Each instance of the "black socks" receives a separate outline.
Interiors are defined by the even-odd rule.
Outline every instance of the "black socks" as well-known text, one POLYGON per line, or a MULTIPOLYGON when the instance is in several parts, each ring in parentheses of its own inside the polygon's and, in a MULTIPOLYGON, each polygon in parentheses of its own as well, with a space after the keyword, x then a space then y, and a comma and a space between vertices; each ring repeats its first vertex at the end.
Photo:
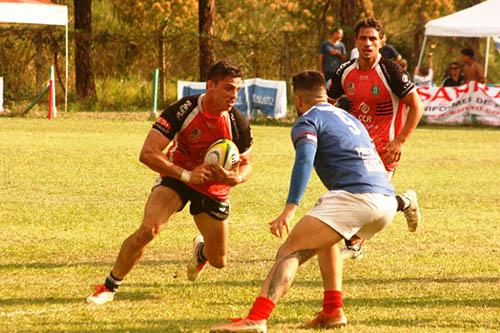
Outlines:
POLYGON ((121 284, 123 279, 119 279, 113 276, 112 272, 110 272, 104 283, 104 284, 109 291, 114 292, 118 289, 121 284))

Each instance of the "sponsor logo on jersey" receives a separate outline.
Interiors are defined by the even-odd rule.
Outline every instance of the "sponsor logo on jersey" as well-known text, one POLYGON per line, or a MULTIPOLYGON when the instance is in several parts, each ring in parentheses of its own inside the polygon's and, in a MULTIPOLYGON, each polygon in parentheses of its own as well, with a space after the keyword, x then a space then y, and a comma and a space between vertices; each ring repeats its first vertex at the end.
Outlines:
POLYGON ((365 81, 369 80, 369 76, 367 75, 360 75, 359 78, 360 80, 364 80, 365 81))
POLYGON ((372 95, 377 96, 379 95, 380 91, 379 85, 378 87, 376 84, 372 86, 372 95))
POLYGON ((190 137, 190 141, 193 142, 198 142, 200 139, 201 134, 201 130, 197 128, 194 128, 191 132, 190 137))
POLYGON ((355 93, 355 86, 354 82, 350 81, 352 82, 348 82, 347 87, 347 94, 350 95, 354 95, 355 93))
POLYGON ((165 118, 159 117, 156 122, 161 126, 168 130, 172 129, 171 128, 171 125, 165 118))
POLYGON ((366 103, 362 102, 359 107, 359 109, 363 114, 367 114, 369 112, 370 108, 366 103))
POLYGON ((191 101, 187 100, 185 103, 180 106, 178 112, 177 110, 176 116, 178 119, 182 118, 182 117, 189 109, 192 105, 191 101))
POLYGON ((405 83, 409 81, 409 79, 408 75, 404 74, 402 76, 402 82, 405 83))

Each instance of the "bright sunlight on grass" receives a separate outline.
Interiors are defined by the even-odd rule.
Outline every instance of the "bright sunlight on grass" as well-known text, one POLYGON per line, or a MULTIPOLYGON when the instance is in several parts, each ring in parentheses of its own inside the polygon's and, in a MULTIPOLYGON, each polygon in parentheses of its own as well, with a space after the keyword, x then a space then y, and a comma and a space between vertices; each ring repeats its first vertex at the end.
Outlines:
MULTIPOLYGON (((281 242, 270 235, 266 224, 280 212, 286 198, 293 157, 288 127, 254 126, 253 173, 250 181, 235 189, 231 198, 232 204, 229 265, 222 270, 209 268, 195 284, 185 278, 185 265, 190 255, 191 240, 197 233, 189 215, 184 212, 175 217, 148 249, 143 259, 127 278, 112 303, 100 307, 85 305, 84 298, 109 272, 122 241, 139 225, 145 200, 156 175, 138 162, 138 154, 151 123, 144 121, 109 120, 69 117, 55 120, 0 118, 0 332, 207 332, 210 326, 227 318, 246 315, 281 242)), ((398 192, 413 187, 419 194, 424 221, 415 234, 408 233, 403 216, 399 214, 393 224, 365 246, 365 259, 345 262, 344 304, 349 323, 343 332, 497 332, 500 327, 500 167, 499 130, 483 128, 423 127, 418 129, 405 148, 403 159, 394 179, 398 192)), ((277 307, 270 320, 270 332, 295 332, 321 308, 322 286, 316 260, 311 260, 300 269, 293 287, 277 307)), ((297 216, 301 216, 325 190, 317 178, 313 176, 297 216)))

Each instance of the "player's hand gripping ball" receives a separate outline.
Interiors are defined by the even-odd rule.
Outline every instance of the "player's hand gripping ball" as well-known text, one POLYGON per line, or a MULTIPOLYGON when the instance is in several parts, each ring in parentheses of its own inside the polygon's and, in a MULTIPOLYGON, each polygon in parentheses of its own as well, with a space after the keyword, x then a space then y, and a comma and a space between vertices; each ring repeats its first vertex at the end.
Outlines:
POLYGON ((225 139, 220 139, 212 144, 207 150, 206 154, 204 159, 205 163, 213 164, 217 164, 221 166, 228 171, 233 169, 240 159, 239 155, 239 151, 237 147, 231 140, 225 139))

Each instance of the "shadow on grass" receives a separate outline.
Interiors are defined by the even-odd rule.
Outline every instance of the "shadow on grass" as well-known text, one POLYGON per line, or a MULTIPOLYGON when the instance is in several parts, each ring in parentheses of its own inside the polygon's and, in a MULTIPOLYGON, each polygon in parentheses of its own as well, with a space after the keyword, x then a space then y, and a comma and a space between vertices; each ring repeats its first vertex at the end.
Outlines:
MULTIPOLYGON (((13 263, 0 265, 0 271, 2 270, 29 269, 47 269, 64 268, 83 267, 87 266, 94 267, 112 267, 114 263, 113 261, 91 261, 87 262, 82 262, 64 263, 60 262, 48 263, 41 262, 25 263, 13 263)), ((167 259, 163 260, 144 260, 139 262, 139 265, 144 266, 176 265, 183 264, 185 263, 185 260, 176 260, 167 259)))
MULTIPOLYGON (((0 271, 7 271, 19 269, 47 269, 66 268, 83 267, 87 266, 94 267, 112 267, 115 261, 88 261, 86 262, 54 262, 50 263, 44 262, 18 263, 0 264, 0 271)), ((188 257, 186 254, 186 258, 180 259, 144 260, 139 261, 138 266, 150 266, 173 265, 184 265, 187 263, 188 257)), ((243 263, 247 264, 269 262, 271 263, 275 261, 271 259, 254 258, 256 259, 237 259, 231 260, 231 263, 243 263)))
MULTIPOLYGON (((492 299, 446 299, 434 297, 423 297, 401 298, 353 298, 345 297, 344 300, 346 307, 350 308, 354 308, 358 307, 362 308, 366 307, 381 308, 423 307, 465 307, 488 308, 500 308, 500 298, 492 299)), ((321 293, 318 293, 318 300, 302 301, 288 301, 284 300, 282 303, 290 305, 307 305, 316 308, 321 301, 321 293)))
MULTIPOLYGON (((34 305, 58 305, 79 304, 86 305, 84 299, 84 295, 81 297, 73 297, 69 298, 55 297, 46 297, 38 298, 34 297, 20 298, 0 299, 0 306, 11 306, 34 305)), ((117 300, 128 301, 138 301, 159 299, 160 297, 155 295, 155 293, 151 292, 146 292, 141 290, 140 292, 133 292, 128 291, 123 293, 121 293, 117 296, 117 300)))
POLYGON ((490 324, 483 322, 482 321, 480 326, 472 320, 469 321, 465 320, 459 320, 452 322, 447 321, 445 322, 433 320, 413 319, 414 320, 404 319, 406 320, 398 319, 374 319, 370 320, 354 320, 349 323, 353 325, 365 325, 370 327, 383 326, 410 328, 414 328, 414 330, 422 332, 426 331, 430 331, 431 326, 433 329, 440 328, 452 329, 452 332, 461 332, 465 331, 476 332, 488 329, 497 330, 499 326, 500 320, 490 324))
POLYGON ((411 277, 388 279, 344 279, 345 283, 352 284, 362 284, 371 285, 384 284, 407 283, 472 283, 494 283, 498 281, 498 277, 464 277, 457 276, 453 277, 441 277, 437 278, 429 277, 421 277, 415 278, 411 277))
MULTIPOLYGON (((82 329, 82 328, 58 330, 50 329, 50 332, 80 332, 84 333, 97 332, 174 332, 181 332, 202 331, 207 332, 210 327, 216 323, 212 320, 208 319, 194 319, 174 320, 162 319, 160 320, 136 320, 134 324, 116 324, 116 327, 104 328, 98 328, 82 329)), ((73 322, 60 323, 69 326, 75 325, 76 324, 73 322)), ((80 326, 90 326, 87 321, 80 326)), ((95 321, 96 326, 99 324, 95 321)))

